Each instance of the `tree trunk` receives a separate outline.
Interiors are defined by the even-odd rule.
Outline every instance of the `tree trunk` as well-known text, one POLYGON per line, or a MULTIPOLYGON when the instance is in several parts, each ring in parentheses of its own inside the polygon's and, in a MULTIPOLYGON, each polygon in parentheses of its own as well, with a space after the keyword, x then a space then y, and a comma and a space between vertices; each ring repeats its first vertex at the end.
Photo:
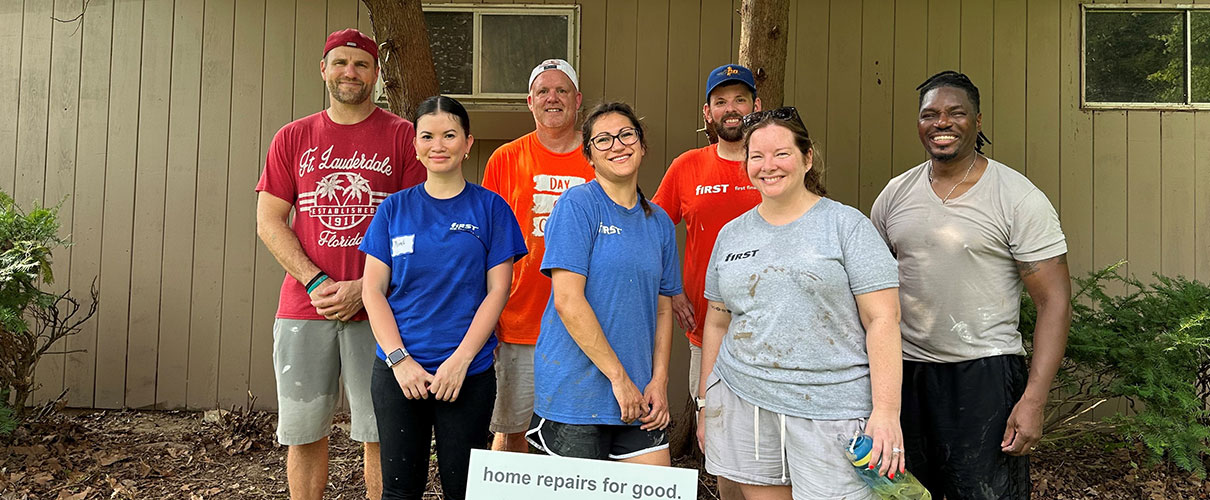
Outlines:
POLYGON ((784 85, 789 7, 789 0, 743 0, 741 10, 741 36, 739 56, 739 64, 751 69, 754 74, 758 93, 764 109, 774 109, 781 106, 784 98, 784 85))
POLYGON ((375 39, 379 45, 379 55, 383 85, 390 110, 397 115, 410 119, 417 105, 426 98, 439 94, 440 90, 431 53, 427 29, 420 0, 363 0, 369 11, 375 39))

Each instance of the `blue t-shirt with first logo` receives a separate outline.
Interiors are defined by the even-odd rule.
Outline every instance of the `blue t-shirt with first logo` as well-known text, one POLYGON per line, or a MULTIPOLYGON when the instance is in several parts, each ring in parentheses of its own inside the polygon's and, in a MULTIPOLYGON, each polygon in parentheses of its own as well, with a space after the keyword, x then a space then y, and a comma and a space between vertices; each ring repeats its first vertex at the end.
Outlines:
MULTIPOLYGON (((552 269, 564 269, 586 277, 584 294, 604 332, 606 339, 639 391, 643 391, 651 380, 658 297, 676 295, 683 292, 674 229, 671 220, 660 207, 651 203, 652 215, 646 216, 640 203, 628 209, 612 201, 595 180, 569 189, 561 196, 547 222, 545 238, 546 250, 541 267, 544 274, 550 275, 552 269)), ((572 339, 556 310, 552 298, 547 303, 535 352, 535 414, 560 423, 622 425, 620 411, 609 381, 572 339)))
MULTIPOLYGON (((457 349, 486 294, 486 272, 498 264, 524 256, 527 252, 518 224, 510 208, 499 195, 468 182, 460 194, 448 199, 436 199, 429 195, 421 184, 388 196, 378 208, 360 247, 363 252, 387 264, 392 270, 386 296, 396 320, 403 344, 413 357, 426 371, 433 373, 457 349)), ((492 365, 492 352, 497 342, 493 334, 469 365, 467 375, 473 375, 487 370, 492 365)), ((378 359, 386 359, 380 346, 377 351, 378 359)))

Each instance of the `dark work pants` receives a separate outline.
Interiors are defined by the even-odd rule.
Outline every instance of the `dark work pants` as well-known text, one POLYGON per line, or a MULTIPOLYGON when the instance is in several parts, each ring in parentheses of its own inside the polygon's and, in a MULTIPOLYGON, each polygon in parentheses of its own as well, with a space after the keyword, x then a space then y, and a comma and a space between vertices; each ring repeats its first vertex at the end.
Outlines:
POLYGON ((471 448, 485 449, 490 442, 489 424, 494 404, 496 387, 495 372, 490 368, 479 374, 467 376, 457 399, 453 402, 437 401, 431 393, 427 399, 410 400, 405 397, 392 372, 384 363, 376 362, 372 372, 371 386, 372 398, 379 431, 383 485, 382 499, 422 499, 427 481, 431 439, 435 433, 436 450, 443 493, 447 500, 464 500, 471 448))
POLYGON ((1017 500, 1030 498, 1029 458, 1010 456, 1002 452, 1000 446, 1010 413, 1023 394, 1028 375, 1023 356, 1004 355, 953 363, 904 362, 901 420, 907 461, 906 466, 937 499, 958 500, 1017 500))

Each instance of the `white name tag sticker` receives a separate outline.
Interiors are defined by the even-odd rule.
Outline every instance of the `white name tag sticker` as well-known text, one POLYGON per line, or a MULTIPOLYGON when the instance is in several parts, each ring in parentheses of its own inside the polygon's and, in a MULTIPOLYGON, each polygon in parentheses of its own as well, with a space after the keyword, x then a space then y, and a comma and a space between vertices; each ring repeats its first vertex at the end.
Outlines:
POLYGON ((414 253, 414 234, 410 235, 405 235, 392 238, 391 243, 391 257, 414 253))
POLYGON ((487 500, 510 499, 543 500, 575 499, 580 500, 625 500, 644 499, 693 500, 697 498, 698 471, 694 469, 655 466, 609 461, 554 457, 546 455, 513 453, 474 449, 471 454, 466 499, 471 500, 487 500))

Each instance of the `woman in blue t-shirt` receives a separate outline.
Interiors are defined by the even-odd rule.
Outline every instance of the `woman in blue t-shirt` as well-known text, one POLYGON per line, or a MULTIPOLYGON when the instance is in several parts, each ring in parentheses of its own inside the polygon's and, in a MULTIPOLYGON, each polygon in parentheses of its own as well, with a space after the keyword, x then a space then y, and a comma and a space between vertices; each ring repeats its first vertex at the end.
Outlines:
POLYGON ((415 147, 427 171, 427 182, 389 196, 379 206, 360 247, 367 255, 361 296, 378 345, 377 357, 383 361, 372 368, 371 391, 379 433, 384 499, 420 498, 426 487, 431 437, 435 434, 441 481, 446 499, 464 499, 471 448, 481 448, 491 439, 488 429, 496 389, 492 352, 497 342, 492 332, 509 295, 514 261, 527 253, 518 224, 508 205, 497 194, 465 181, 461 165, 473 143, 466 109, 454 99, 437 95, 424 101, 417 108, 415 147))
POLYGON ((552 278, 552 292, 545 311, 535 351, 535 415, 527 437, 532 444, 552 455, 615 460, 669 466, 668 437, 664 430, 670 419, 667 402, 667 378, 672 339, 670 297, 682 292, 673 224, 663 210, 647 201, 637 186, 638 169, 646 150, 643 127, 629 106, 623 103, 605 103, 592 110, 583 123, 582 149, 595 171, 595 180, 564 191, 545 225, 546 251, 541 269, 552 278))

